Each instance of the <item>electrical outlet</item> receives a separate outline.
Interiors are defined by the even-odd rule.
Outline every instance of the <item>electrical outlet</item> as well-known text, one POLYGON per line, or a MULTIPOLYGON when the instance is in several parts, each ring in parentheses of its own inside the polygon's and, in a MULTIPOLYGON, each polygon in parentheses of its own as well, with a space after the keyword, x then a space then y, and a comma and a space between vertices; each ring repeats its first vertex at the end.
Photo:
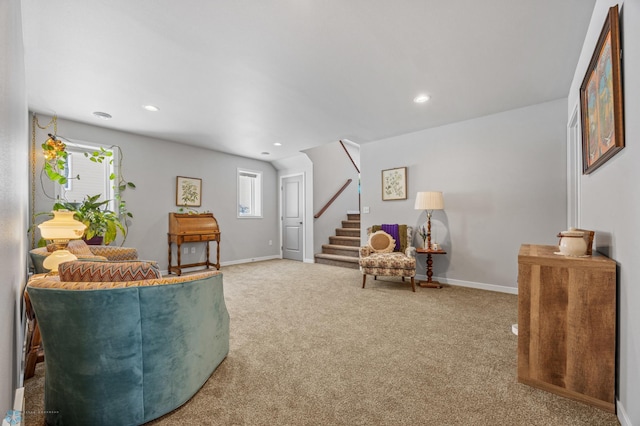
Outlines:
POLYGON ((269 240, 268 243, 269 246, 272 246, 273 243, 272 240, 269 240))
POLYGON ((183 254, 188 254, 188 247, 184 247, 183 250, 183 254))
POLYGON ((363 214, 367 214, 370 213, 370 209, 369 206, 363 206, 362 211, 363 214))
POLYGON ((192 247, 191 249, 191 253, 194 254, 196 253, 196 247, 192 247))

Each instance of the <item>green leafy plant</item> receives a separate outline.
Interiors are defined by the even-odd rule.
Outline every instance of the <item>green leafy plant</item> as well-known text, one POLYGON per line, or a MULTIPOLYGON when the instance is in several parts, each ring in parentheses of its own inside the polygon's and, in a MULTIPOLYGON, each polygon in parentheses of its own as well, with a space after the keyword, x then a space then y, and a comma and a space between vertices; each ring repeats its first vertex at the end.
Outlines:
MULTIPOLYGON (((127 235, 127 229, 122 223, 118 214, 106 208, 110 200, 99 201, 101 194, 91 196, 87 196, 81 203, 55 202, 52 210, 59 210, 63 209, 75 211, 74 217, 86 225, 84 238, 88 240, 96 236, 103 236, 103 243, 107 245, 115 240, 119 231, 125 240, 127 235)), ((128 217, 132 217, 129 212, 128 217)))
MULTIPOLYGON (((133 214, 127 210, 126 201, 122 199, 122 193, 128 188, 135 189, 136 185, 132 182, 125 180, 121 172, 121 165, 123 156, 121 148, 116 145, 106 148, 100 147, 91 152, 85 152, 84 156, 93 162, 102 164, 106 162, 113 164, 114 159, 113 150, 118 149, 118 174, 112 172, 108 178, 114 182, 113 187, 116 191, 115 200, 117 204, 117 212, 107 209, 110 200, 99 201, 101 194, 95 195, 87 195, 81 203, 73 203, 58 199, 54 203, 53 210, 65 209, 75 211, 75 217, 87 226, 84 237, 88 240, 96 236, 103 236, 103 244, 109 244, 115 240, 119 231, 124 236, 123 243, 128 233, 128 226, 127 219, 133 219, 133 214)), ((65 171, 68 159, 68 154, 65 144, 58 135, 48 134, 49 138, 41 145, 45 158, 42 171, 48 179, 61 185, 65 185, 69 179, 80 179, 80 175, 72 177, 67 177, 65 171)), ((50 212, 42 212, 34 216, 39 216, 50 212)), ((45 243, 40 240, 39 245, 45 243)))

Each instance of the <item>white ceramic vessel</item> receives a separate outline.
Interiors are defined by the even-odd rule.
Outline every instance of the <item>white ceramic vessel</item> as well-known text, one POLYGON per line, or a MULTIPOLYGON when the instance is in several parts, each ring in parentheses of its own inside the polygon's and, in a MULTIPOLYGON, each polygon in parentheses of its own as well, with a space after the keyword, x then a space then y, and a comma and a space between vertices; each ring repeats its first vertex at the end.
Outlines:
POLYGON ((585 241, 583 232, 575 231, 564 231, 560 233, 560 240, 559 247, 560 253, 566 256, 582 256, 586 255, 587 245, 585 241))

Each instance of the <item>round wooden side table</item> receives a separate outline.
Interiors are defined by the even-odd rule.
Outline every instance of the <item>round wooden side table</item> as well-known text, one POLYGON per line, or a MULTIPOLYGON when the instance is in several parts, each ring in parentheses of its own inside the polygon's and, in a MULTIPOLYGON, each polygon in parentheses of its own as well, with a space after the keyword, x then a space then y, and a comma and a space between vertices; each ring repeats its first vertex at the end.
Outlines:
POLYGON ((442 284, 437 281, 432 281, 433 269, 432 271, 433 264, 433 260, 432 255, 437 254, 446 254, 446 251, 440 249, 436 250, 427 248, 416 248, 416 253, 423 254, 427 254, 426 269, 427 281, 418 282, 419 287, 434 288, 442 288, 442 284))

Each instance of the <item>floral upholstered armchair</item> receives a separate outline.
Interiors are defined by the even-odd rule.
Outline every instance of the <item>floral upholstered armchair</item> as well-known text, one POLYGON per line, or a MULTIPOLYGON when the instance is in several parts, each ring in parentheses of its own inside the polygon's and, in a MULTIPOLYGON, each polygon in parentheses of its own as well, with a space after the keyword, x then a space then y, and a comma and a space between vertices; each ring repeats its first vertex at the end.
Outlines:
POLYGON ((365 288, 367 275, 373 275, 375 280, 379 276, 390 276, 401 277, 403 282, 406 276, 410 278, 413 291, 415 292, 415 280, 416 268, 415 249, 412 245, 412 227, 405 225, 386 225, 375 225, 367 229, 368 243, 360 248, 359 266, 363 276, 362 288, 365 288))

